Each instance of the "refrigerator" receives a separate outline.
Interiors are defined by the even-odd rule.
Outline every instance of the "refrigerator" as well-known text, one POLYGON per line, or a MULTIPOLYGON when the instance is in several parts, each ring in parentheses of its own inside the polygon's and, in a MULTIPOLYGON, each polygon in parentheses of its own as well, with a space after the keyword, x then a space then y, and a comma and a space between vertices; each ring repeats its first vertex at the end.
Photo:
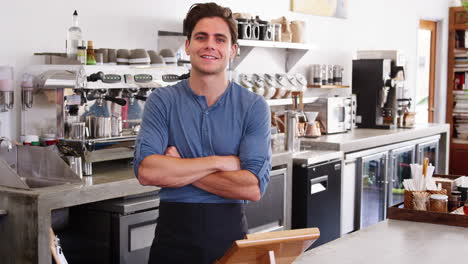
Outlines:
POLYGON ((375 224, 385 219, 386 215, 388 189, 387 170, 388 151, 385 151, 358 158, 357 162, 358 176, 356 180, 356 195, 355 230, 358 230, 375 224))

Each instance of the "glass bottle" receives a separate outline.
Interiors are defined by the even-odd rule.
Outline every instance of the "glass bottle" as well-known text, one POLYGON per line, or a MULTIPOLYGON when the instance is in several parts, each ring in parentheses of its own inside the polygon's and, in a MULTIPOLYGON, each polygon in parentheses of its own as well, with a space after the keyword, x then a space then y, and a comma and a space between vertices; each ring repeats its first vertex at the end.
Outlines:
POLYGON ((88 41, 88 45, 86 55, 86 64, 89 65, 96 65, 96 60, 93 45, 93 41, 89 40, 88 41))
POLYGON ((77 59, 82 65, 86 65, 86 55, 87 51, 86 50, 86 46, 85 41, 81 41, 81 43, 79 47, 78 45, 77 55, 77 59))
POLYGON ((78 15, 76 9, 73 14, 72 25, 68 30, 67 35, 66 49, 66 53, 68 58, 76 59, 78 47, 80 44, 82 37, 82 33, 81 29, 78 25, 78 15))

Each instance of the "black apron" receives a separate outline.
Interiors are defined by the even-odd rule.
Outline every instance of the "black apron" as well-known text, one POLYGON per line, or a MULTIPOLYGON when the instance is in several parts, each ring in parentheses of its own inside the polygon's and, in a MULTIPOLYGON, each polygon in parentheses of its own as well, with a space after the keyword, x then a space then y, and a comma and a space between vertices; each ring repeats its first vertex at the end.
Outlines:
POLYGON ((199 203, 185 203, 161 202, 159 209, 159 216, 154 238, 150 253, 149 263, 170 264, 182 263, 205 264, 213 264, 215 260, 220 259, 231 246, 235 240, 244 239, 247 232, 247 224, 244 212, 244 205, 231 203, 227 204, 199 203))

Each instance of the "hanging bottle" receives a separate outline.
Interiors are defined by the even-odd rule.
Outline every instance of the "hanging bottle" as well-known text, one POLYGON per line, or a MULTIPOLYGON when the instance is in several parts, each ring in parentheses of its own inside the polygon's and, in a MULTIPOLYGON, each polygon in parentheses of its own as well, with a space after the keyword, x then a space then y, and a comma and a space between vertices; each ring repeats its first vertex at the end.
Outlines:
POLYGON ((76 9, 73 14, 72 25, 68 30, 67 34, 66 49, 67 57, 69 58, 76 59, 78 48, 80 44, 82 37, 82 33, 81 29, 78 24, 78 15, 76 9))

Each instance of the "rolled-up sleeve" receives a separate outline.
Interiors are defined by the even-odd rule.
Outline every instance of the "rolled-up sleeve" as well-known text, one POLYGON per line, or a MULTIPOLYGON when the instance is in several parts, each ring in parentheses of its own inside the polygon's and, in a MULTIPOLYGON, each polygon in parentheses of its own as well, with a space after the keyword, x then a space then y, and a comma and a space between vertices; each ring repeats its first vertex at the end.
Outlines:
POLYGON ((239 155, 242 169, 250 171, 258 178, 261 194, 263 195, 269 182, 269 175, 271 168, 271 158, 270 135, 270 110, 268 105, 264 99, 260 98, 255 101, 247 115, 245 132, 240 144, 239 155))
POLYGON ((142 160, 148 156, 156 154, 163 155, 168 143, 168 131, 167 114, 168 112, 162 95, 159 88, 152 92, 145 104, 141 126, 140 131, 135 142, 134 159, 134 163, 133 165, 135 176, 138 177, 138 169, 142 160))

